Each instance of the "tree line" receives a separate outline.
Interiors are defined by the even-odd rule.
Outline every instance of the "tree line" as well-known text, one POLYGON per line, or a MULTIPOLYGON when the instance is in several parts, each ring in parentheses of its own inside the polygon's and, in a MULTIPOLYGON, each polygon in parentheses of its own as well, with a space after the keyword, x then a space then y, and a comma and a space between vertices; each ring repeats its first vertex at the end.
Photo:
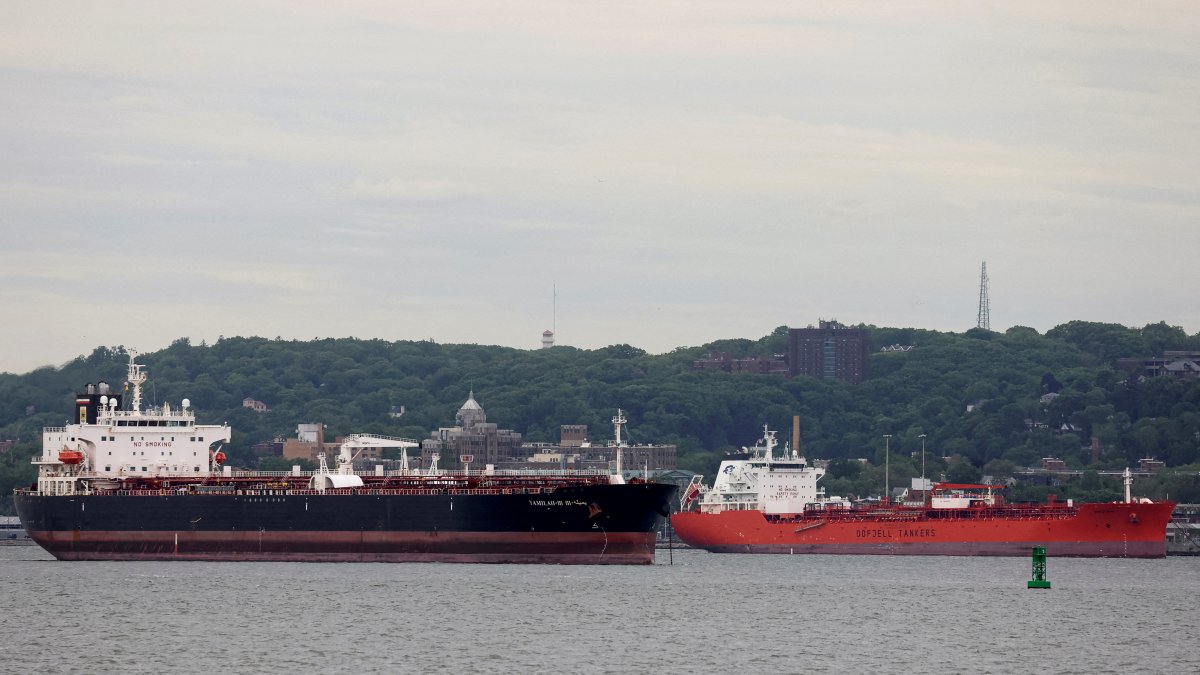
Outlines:
MULTIPOLYGON (((913 350, 870 354, 868 380, 858 385, 808 378, 691 370, 693 361, 717 350, 744 357, 787 352, 787 326, 760 338, 723 340, 655 355, 625 344, 587 350, 564 346, 532 351, 495 346, 346 338, 302 341, 248 337, 221 338, 211 344, 177 340, 165 349, 139 356, 151 376, 143 395, 148 405, 189 398, 202 423, 228 422, 235 432, 227 451, 235 465, 253 465, 252 444, 294 435, 297 423, 323 422, 330 437, 358 432, 422 438, 438 427, 452 425, 457 410, 472 389, 491 422, 520 431, 528 441, 557 442, 559 424, 587 424, 593 443, 611 439, 610 419, 618 408, 625 410, 633 442, 675 443, 681 468, 711 475, 725 451, 755 442, 766 424, 788 441, 793 414, 801 416, 802 452, 807 458, 836 460, 825 480, 828 491, 861 495, 882 490, 884 435, 889 435, 891 485, 903 485, 918 473, 922 442, 928 476, 1001 477, 1051 456, 1087 472, 1119 469, 1151 456, 1194 476, 1200 448, 1200 379, 1144 378, 1115 368, 1117 358, 1157 356, 1169 350, 1200 351, 1200 337, 1161 322, 1140 328, 1075 320, 1041 334, 1032 328, 1014 327, 1002 333, 973 329, 962 333, 866 326, 871 345, 912 344, 913 350), (246 396, 266 402, 271 411, 259 414, 241 406, 246 396), (402 405, 405 413, 397 419, 387 414, 402 405), (1092 460, 1091 444, 1099 443, 1099 456, 1092 460)), ((101 347, 58 368, 46 367, 22 375, 0 374, 0 438, 18 442, 0 464, 1 509, 7 508, 11 487, 33 479, 28 457, 39 450, 41 426, 59 426, 71 415, 73 396, 86 382, 122 383, 128 358, 124 346, 101 347)), ((1200 490, 1194 480, 1157 488, 1177 496, 1200 490)), ((1086 490, 1121 491, 1105 479, 1089 480, 1086 490)))

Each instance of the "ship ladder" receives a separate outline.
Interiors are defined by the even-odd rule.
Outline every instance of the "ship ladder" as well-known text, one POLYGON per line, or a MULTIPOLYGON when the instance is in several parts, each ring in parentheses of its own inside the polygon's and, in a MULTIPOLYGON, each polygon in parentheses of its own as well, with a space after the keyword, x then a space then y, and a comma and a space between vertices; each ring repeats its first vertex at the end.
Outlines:
POLYGON ((795 529, 794 532, 798 533, 817 528, 827 524, 827 521, 822 520, 815 523, 808 524, 795 529))

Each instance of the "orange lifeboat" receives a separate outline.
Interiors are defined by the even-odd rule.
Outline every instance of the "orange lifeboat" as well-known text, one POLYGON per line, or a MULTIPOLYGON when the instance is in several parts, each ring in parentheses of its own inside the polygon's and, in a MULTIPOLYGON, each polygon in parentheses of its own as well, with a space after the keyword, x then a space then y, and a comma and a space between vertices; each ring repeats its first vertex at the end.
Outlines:
POLYGON ((226 461, 226 454, 222 451, 218 451, 213 455, 213 459, 216 464, 221 465, 226 461))
POLYGON ((59 450, 58 457, 59 461, 65 464, 72 465, 80 464, 83 460, 84 456, 82 452, 73 450, 59 450))

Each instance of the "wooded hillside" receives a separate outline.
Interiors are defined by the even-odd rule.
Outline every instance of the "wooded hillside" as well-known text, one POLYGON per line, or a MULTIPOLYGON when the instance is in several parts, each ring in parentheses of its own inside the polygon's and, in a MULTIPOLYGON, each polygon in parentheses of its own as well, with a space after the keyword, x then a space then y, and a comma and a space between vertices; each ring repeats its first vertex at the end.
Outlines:
MULTIPOLYGON (((919 472, 920 435, 925 433, 930 475, 952 468, 941 456, 963 458, 958 473, 985 470, 999 475, 1054 455, 1076 468, 1121 468, 1151 456, 1175 467, 1197 463, 1200 444, 1200 380, 1169 377, 1142 379, 1114 369, 1116 358, 1160 355, 1165 350, 1200 350, 1200 337, 1159 322, 1142 328, 1074 321, 1042 333, 1019 326, 1000 334, 974 329, 961 334, 867 326, 873 348, 869 380, 859 386, 814 379, 690 370, 693 361, 716 349, 738 357, 787 352, 786 326, 760 339, 725 340, 655 356, 625 344, 587 351, 566 346, 532 351, 493 346, 349 339, 291 341, 253 337, 223 338, 210 345, 178 340, 164 350, 139 356, 151 377, 143 395, 149 404, 190 398, 202 423, 227 422, 234 428, 232 447, 225 449, 237 465, 251 464, 251 444, 294 434, 297 423, 320 422, 328 426, 327 436, 366 432, 422 438, 438 426, 449 426, 470 389, 487 412, 488 420, 524 433, 527 441, 557 441, 559 424, 585 423, 597 443, 611 437, 610 419, 619 406, 626 412, 633 441, 678 444, 681 467, 711 475, 721 454, 736 446, 752 444, 766 423, 789 439, 792 415, 801 415, 804 454, 811 458, 863 458, 882 465, 885 434, 890 434, 894 486, 919 472), (266 402, 271 412, 256 413, 241 406, 244 396, 266 402), (1092 465, 1088 447, 1093 437, 1100 439, 1100 460, 1092 465), (912 351, 880 353, 878 347, 895 344, 914 345, 912 351), (386 413, 399 405, 407 412, 397 420, 386 413)), ((43 368, 24 375, 0 374, 0 438, 20 441, 0 466, 3 495, 33 475, 25 461, 39 447, 41 426, 60 425, 70 416, 74 393, 87 382, 122 383, 127 359, 124 347, 102 347, 59 368, 43 368)), ((832 488, 853 486, 862 471, 841 462, 827 479, 832 488)))

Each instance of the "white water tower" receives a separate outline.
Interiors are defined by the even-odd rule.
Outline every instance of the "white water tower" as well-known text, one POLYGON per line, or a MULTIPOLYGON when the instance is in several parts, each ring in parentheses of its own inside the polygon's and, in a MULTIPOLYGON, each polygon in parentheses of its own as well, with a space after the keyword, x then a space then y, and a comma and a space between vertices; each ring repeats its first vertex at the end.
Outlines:
POLYGON ((550 330, 545 330, 542 335, 542 349, 546 349, 550 348, 554 346, 554 332, 550 330))

